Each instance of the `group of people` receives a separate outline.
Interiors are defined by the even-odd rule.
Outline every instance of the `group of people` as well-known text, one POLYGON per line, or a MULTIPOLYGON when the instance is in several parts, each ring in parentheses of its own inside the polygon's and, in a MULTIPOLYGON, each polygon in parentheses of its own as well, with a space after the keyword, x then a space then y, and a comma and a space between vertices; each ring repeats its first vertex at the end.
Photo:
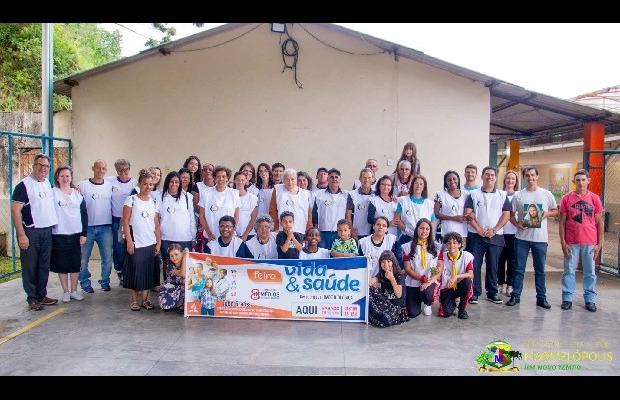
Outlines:
MULTIPOLYGON (((376 326, 392 326, 423 314, 430 315, 436 298, 439 303, 438 316, 468 319, 467 304, 477 304, 482 292, 482 261, 486 261, 485 288, 487 300, 501 305, 501 293, 511 296, 506 305, 513 306, 520 302, 526 261, 531 250, 534 263, 537 305, 547 309, 544 268, 547 246, 547 219, 560 215, 560 236, 565 257, 562 309, 570 309, 575 288, 575 268, 579 257, 583 265, 586 309, 596 311, 594 261, 602 245, 602 206, 597 195, 587 190, 590 175, 582 169, 575 174, 576 190, 566 195, 559 209, 551 192, 538 186, 538 169, 528 166, 521 172, 527 186, 519 191, 517 172, 507 171, 502 189, 496 188, 496 168, 488 166, 482 170, 482 186, 476 185, 477 167, 466 165, 463 184, 457 171, 449 170, 444 175, 444 187, 431 201, 414 144, 406 143, 393 174, 376 177, 378 160, 369 159, 350 190, 342 189, 339 169, 317 168, 315 184, 309 174, 277 163, 243 164, 235 174, 227 166, 202 164, 196 155, 188 157, 179 171, 171 171, 163 178, 158 166, 140 170, 137 180, 130 177, 131 162, 121 158, 114 163, 117 175, 106 177, 107 163, 98 159, 93 166, 93 177, 73 185, 71 167, 61 166, 55 172, 55 188, 48 183, 49 158, 41 153, 35 157, 33 172, 14 188, 12 211, 21 252, 24 287, 31 310, 58 302, 46 296, 48 270, 58 273, 63 289, 63 301, 84 299, 76 284, 86 293, 94 293, 87 265, 95 242, 101 255, 101 290, 109 292, 112 264, 123 287, 130 290, 131 310, 153 309, 148 292, 157 290, 161 309, 183 308, 185 281, 184 253, 190 251, 244 258, 317 258, 366 256, 371 260, 369 321, 376 326)), ((188 284, 199 290, 205 313, 210 316, 215 291, 213 282, 200 278, 188 284)))

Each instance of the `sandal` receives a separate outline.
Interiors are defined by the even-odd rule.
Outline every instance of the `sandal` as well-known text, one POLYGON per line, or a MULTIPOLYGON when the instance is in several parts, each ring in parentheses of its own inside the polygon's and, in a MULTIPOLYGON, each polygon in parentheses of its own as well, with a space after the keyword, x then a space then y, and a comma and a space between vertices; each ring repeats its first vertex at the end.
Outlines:
POLYGON ((136 302, 132 302, 131 304, 131 308, 129 308, 133 311, 140 311, 140 305, 136 302))
POLYGON ((155 307, 148 301, 147 301, 143 303, 142 306, 144 308, 147 310, 151 310, 155 307))

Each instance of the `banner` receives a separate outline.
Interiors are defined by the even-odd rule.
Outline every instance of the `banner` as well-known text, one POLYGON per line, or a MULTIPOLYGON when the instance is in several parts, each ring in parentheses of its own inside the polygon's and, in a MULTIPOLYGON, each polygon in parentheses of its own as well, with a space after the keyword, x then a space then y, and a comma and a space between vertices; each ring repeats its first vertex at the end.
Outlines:
POLYGON ((351 322, 368 322, 367 317, 368 285, 370 261, 365 257, 350 257, 308 260, 290 259, 247 259, 190 252, 186 257, 185 296, 185 317, 200 316, 267 319, 309 320, 351 322))

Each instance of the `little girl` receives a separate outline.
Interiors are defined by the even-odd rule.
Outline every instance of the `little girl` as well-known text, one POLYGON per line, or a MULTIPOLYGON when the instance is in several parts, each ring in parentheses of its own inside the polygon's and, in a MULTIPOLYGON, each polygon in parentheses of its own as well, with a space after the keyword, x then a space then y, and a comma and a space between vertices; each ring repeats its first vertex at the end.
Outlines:
POLYGON ((339 238, 332 243, 331 252, 331 257, 355 257, 358 251, 357 245, 355 239, 351 238, 351 224, 349 220, 345 219, 340 219, 337 224, 337 230, 339 238))
POLYGON ((166 267, 166 278, 164 284, 161 285, 159 289, 158 301, 162 310, 167 311, 177 308, 180 310, 184 310, 184 293, 185 259, 188 249, 183 250, 180 244, 176 243, 172 243, 168 249, 168 255, 170 262, 166 267))
POLYGON ((330 251, 324 248, 318 247, 321 237, 318 229, 314 227, 310 227, 306 232, 305 237, 305 245, 302 249, 299 254, 299 259, 311 259, 326 258, 330 258, 330 251))

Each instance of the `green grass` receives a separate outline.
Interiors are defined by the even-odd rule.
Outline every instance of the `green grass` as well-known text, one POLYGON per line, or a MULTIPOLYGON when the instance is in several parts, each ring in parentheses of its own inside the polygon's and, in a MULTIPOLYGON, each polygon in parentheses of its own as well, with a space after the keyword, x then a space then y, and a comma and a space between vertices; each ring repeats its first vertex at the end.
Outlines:
MULTIPOLYGON (((6 282, 14 279, 21 278, 21 272, 13 273, 12 274, 13 270, 12 257, 0 256, 0 283, 6 282), (9 273, 11 275, 5 275, 9 273)), ((16 264, 15 268, 17 271, 21 271, 21 264, 19 259, 16 259, 16 264)))

